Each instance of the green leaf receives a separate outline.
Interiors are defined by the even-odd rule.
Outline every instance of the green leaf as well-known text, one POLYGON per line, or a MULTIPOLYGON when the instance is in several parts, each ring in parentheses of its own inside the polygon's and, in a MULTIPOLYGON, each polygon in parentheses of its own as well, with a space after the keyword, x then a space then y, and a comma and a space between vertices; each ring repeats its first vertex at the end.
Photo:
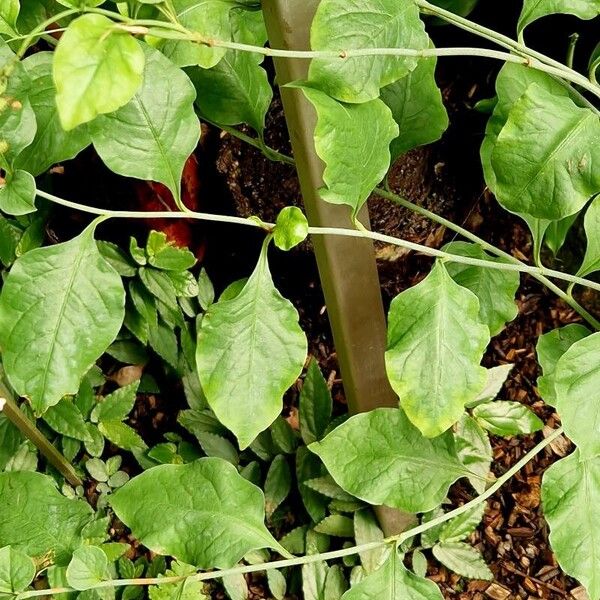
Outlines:
POLYGON ((0 598, 6 594, 10 596, 23 591, 32 583, 36 573, 36 567, 33 560, 26 554, 10 546, 0 548, 0 598))
POLYGON ((5 267, 9 267, 13 263, 16 258, 16 253, 23 231, 12 219, 8 219, 1 215, 0 216, 0 261, 5 267))
POLYGON ((449 122, 447 112, 442 101, 441 93, 435 81, 436 58, 421 59, 413 71, 401 79, 381 89, 381 98, 391 110, 400 132, 399 136, 392 141, 390 149, 393 162, 396 158, 417 147, 437 141, 447 129, 449 122))
POLYGON ((470 408, 487 401, 493 400, 497 397, 508 378, 509 375, 514 366, 513 364, 504 364, 486 370, 487 378, 487 382, 484 388, 472 402, 466 404, 466 406, 470 408))
MULTIPOLYGON (((318 51, 328 50, 340 53, 352 49, 381 48, 401 48, 424 49, 429 46, 429 40, 419 16, 419 9, 413 0, 398 2, 394 0, 360 0, 350 3, 340 0, 323 0, 318 6, 311 28, 311 48, 318 51)), ((316 59, 311 62, 309 73, 310 82, 329 96, 344 102, 361 103, 378 98, 381 88, 405 76, 417 66, 419 60, 414 57, 373 56, 353 58, 316 59)), ((363 123, 374 127, 377 121, 371 120, 363 123)), ((369 138, 373 141, 378 138, 374 135, 369 138)))
MULTIPOLYGON (((176 13, 177 21, 186 28, 199 33, 207 38, 229 41, 232 35, 232 27, 229 12, 234 3, 226 0, 173 0, 172 5, 176 13)), ((159 46, 164 55, 179 67, 200 65, 198 66, 208 69, 215 66, 223 58, 227 51, 223 48, 212 47, 189 41, 166 40, 159 46)))
POLYGON ((452 280, 443 264, 438 262, 427 277, 419 284, 400 294, 392 301, 389 313, 388 346, 386 353, 386 366, 391 385, 400 398, 400 403, 412 422, 428 437, 435 437, 449 428, 462 416, 465 403, 472 401, 485 385, 486 374, 480 362, 489 339, 489 328, 479 322, 479 303, 475 295, 452 280))
POLYGON ((310 452, 306 446, 301 446, 298 450, 296 456, 296 477, 302 501, 307 512, 311 518, 315 523, 320 521, 325 517, 329 500, 319 493, 315 491, 305 484, 309 480, 324 476, 326 472, 319 458, 310 452))
POLYGON ((125 296, 121 278, 99 253, 93 235, 98 221, 94 221, 82 234, 67 242, 30 251, 16 260, 4 284, 0 298, 0 345, 3 350, 3 364, 10 383, 19 395, 28 397, 37 415, 41 415, 51 406, 57 404, 64 395, 77 393, 81 379, 116 337, 123 321, 125 296))
POLYGON ((434 557, 445 566, 452 571, 464 577, 492 581, 493 575, 480 553, 471 546, 462 542, 446 542, 444 543, 436 544, 432 549, 434 557))
MULTIPOLYGON (((149 587, 149 594, 150 600, 208 600, 208 597, 203 593, 204 587, 202 582, 185 579, 177 583, 167 583, 149 587)), ((164 576, 167 577, 193 575, 197 570, 192 566, 177 562, 173 562, 170 569, 165 572, 164 576)), ((147 577, 152 576, 147 573, 147 577)))
POLYGON ((120 421, 125 419, 129 414, 133 408, 136 400, 136 394, 141 381, 137 380, 130 384, 116 390, 112 393, 104 398, 101 402, 96 405, 91 414, 91 418, 94 422, 111 421, 120 421))
POLYGON ((277 455, 268 469, 264 487, 266 514, 269 518, 277 508, 286 498, 290 492, 292 481, 290 469, 284 455, 277 455))
POLYGON ((201 308, 206 311, 214 301, 215 297, 215 292, 214 287, 205 269, 202 268, 198 277, 198 289, 199 287, 198 298, 201 308))
POLYGON ((316 525, 314 529, 316 532, 336 537, 351 538, 354 536, 354 524, 352 519, 342 515, 337 514, 333 515, 330 515, 326 517, 316 525))
POLYGON ((325 186, 319 190, 322 199, 330 203, 350 205, 355 216, 375 187, 384 177, 390 165, 390 142, 398 136, 398 128, 388 107, 379 99, 355 105, 347 105, 340 103, 321 91, 307 87, 300 87, 315 109, 318 118, 314 136, 316 152, 325 164, 323 179, 325 186))
POLYGON ((562 423, 567 435, 578 447, 583 457, 590 457, 600 454, 600 405, 596 400, 600 386, 600 333, 596 333, 576 342, 568 349, 558 361, 554 375, 556 399, 555 406, 561 417, 562 423))
POLYGON ((280 571, 273 569, 267 570, 267 576, 268 586, 271 593, 275 600, 285 600, 285 597, 287 589, 287 582, 285 577, 280 571))
MULTIPOLYGON (((357 545, 361 545, 374 542, 382 542, 385 537, 377 522, 372 510, 370 508, 357 511, 354 515, 354 536, 357 545)), ((386 545, 381 547, 359 553, 362 566, 368 574, 379 568, 388 555, 390 550, 386 545)))
POLYGON ((172 193, 175 199, 179 200, 182 174, 185 163, 196 147, 200 136, 200 125, 193 109, 195 90, 188 77, 158 51, 146 45, 138 45, 137 49, 146 60, 142 84, 137 86, 127 103, 114 112, 96 119, 90 124, 90 134, 95 148, 105 164, 114 172, 126 176, 163 183, 172 193))
POLYGON ((388 600, 442 600, 443 597, 437 585, 431 580, 419 577, 405 568, 400 557, 394 550, 384 565, 347 591, 344 595, 342 600, 380 600, 384 598, 388 600))
POLYGON ((64 129, 68 131, 83 123, 91 121, 98 115, 113 112, 129 102, 142 83, 144 67, 144 53, 138 42, 128 33, 117 29, 114 22, 105 16, 94 14, 86 14, 72 21, 62 36, 54 53, 53 76, 56 89, 56 102, 61 123, 64 129))
POLYGON ((586 461, 577 449, 574 453, 550 466, 544 473, 541 492, 544 514, 550 528, 550 544, 562 569, 568 574, 577 579, 585 586, 590 598, 599 598, 600 592, 600 530, 596 525, 600 518, 600 459, 596 457, 586 461))
POLYGON ((99 482, 107 482, 110 476, 108 472, 106 463, 98 458, 93 458, 85 462, 85 467, 88 472, 92 478, 99 482))
POLYGON ((268 265, 267 253, 269 237, 263 245, 257 266, 245 286, 235 298, 211 305, 203 317, 198 335, 197 362, 200 381, 209 404, 219 420, 236 435, 242 449, 247 448, 257 435, 271 424, 281 411, 283 394, 300 375, 307 353, 306 337, 298 325, 298 313, 291 303, 280 295, 273 283, 268 265))
POLYGON ((93 511, 85 501, 67 499, 59 493, 52 478, 39 473, 22 471, 0 473, 0 497, 5 499, 18 497, 19 502, 4 502, 0 517, 0 544, 8 545, 33 557, 40 557, 51 552, 56 564, 65 565, 75 549, 81 545, 81 530, 92 519, 93 511))
POLYGON ((274 242, 277 247, 285 251, 289 250, 301 243, 308 236, 308 222, 305 216, 298 207, 288 206, 281 210, 277 217, 274 233, 274 242))
POLYGON ((453 12, 461 16, 466 16, 474 9, 477 4, 479 0, 432 0, 432 4, 453 12))
POLYGON ((327 475, 326 476, 309 479, 304 482, 305 485, 312 489, 329 498, 347 501, 355 501, 354 497, 347 493, 335 482, 331 476, 327 475))
POLYGON ((597 196, 591 203, 586 212, 584 220, 584 228, 586 233, 587 243, 585 255, 582 264, 577 272, 577 276, 584 277, 599 270, 600 264, 600 196, 597 196))
POLYGON ((91 441, 91 437, 88 431, 83 415, 77 406, 70 399, 64 398, 57 404, 49 408, 44 414, 44 421, 53 429, 60 434, 82 441, 91 441))
POLYGON ((488 435, 478 423, 470 415, 465 414, 458 423, 456 427, 455 440, 459 458, 462 463, 471 473, 468 478, 474 489, 480 494, 484 492, 486 488, 492 460, 492 450, 488 435))
POLYGON ((169 271, 184 271, 193 267, 196 263, 196 259, 192 252, 184 248, 180 248, 173 243, 168 241, 165 232, 151 231, 149 235, 146 247, 146 252, 149 264, 158 269, 169 271))
POLYGON ((0 471, 3 471, 7 463, 17 451, 22 441, 22 437, 19 431, 0 409, 0 471))
POLYGON ((439 538, 441 542, 449 543, 462 541, 468 537, 476 528, 481 522, 485 509, 485 503, 480 503, 469 510, 452 519, 443 525, 439 538))
POLYGON ((300 396, 299 403, 299 417, 301 434, 305 444, 320 440, 331 420, 333 404, 330 391, 319 367, 317 360, 313 356, 309 363, 300 396))
POLYGON ((177 294, 173 283, 168 274, 156 269, 145 267, 141 267, 138 272, 140 279, 148 291, 156 298, 162 302, 168 307, 172 308, 177 306, 177 294))
POLYGON ((511 109, 507 121, 499 135, 491 157, 492 166, 496 177, 496 196, 504 208, 513 212, 524 213, 540 219, 555 220, 562 219, 581 210, 591 196, 600 191, 600 174, 593 167, 600 159, 600 150, 592 143, 600 134, 600 118, 588 108, 580 108, 568 97, 556 96, 537 84, 532 84, 511 109))
POLYGON ((119 246, 110 242, 102 241, 96 241, 100 252, 109 264, 123 277, 134 277, 137 272, 135 264, 119 246))
MULTIPOLYGON (((490 334, 494 336, 502 331, 506 323, 515 319, 518 314, 518 310, 515 300, 515 296, 520 283, 519 273, 450 262, 446 267, 449 274, 455 282, 473 292, 479 298, 479 315, 481 322, 487 324, 490 330, 490 334)), ((492 256, 483 250, 479 244, 464 242, 452 242, 442 247, 444 251, 454 254, 497 263, 507 262, 506 259, 492 256)))
POLYGON ((84 546, 75 551, 66 571, 66 575, 69 586, 77 590, 83 591, 89 589, 103 581, 110 579, 109 563, 106 555, 98 546, 84 546))
POLYGON ((35 211, 36 184, 33 176, 29 173, 23 170, 17 170, 13 173, 8 173, 6 179, 6 183, 0 187, 0 209, 5 213, 12 215, 24 215, 35 211))
POLYGON ((19 0, 3 0, 0 4, 0 34, 4 34, 13 37, 16 33, 16 23, 20 8, 20 4, 19 0))
POLYGON ((521 14, 518 23, 517 31, 520 36, 525 28, 536 20, 547 15, 559 13, 574 15, 582 19, 593 19, 600 14, 600 0, 524 0, 521 14))
MULTIPOLYGON (((231 50, 211 69, 196 68, 188 72, 197 90, 196 102, 200 115, 216 123, 230 126, 247 123, 262 135, 264 130, 265 118, 273 95, 266 71, 260 65, 265 57, 256 53, 231 50)), ((233 20, 233 35, 234 41, 263 47, 266 40, 262 12, 239 11, 240 17, 233 20), (255 26, 250 25, 250 21, 254 22, 255 26)))
POLYGON ((319 442, 310 445, 309 449, 320 457, 336 482, 347 492, 371 504, 381 504, 411 512, 424 512, 432 509, 442 501, 452 483, 469 473, 458 460, 452 435, 448 433, 434 439, 424 438, 399 409, 383 408, 352 417, 319 442))
POLYGON ((147 445, 134 429, 120 421, 103 421, 98 424, 98 428, 102 435, 121 449, 133 452, 140 451, 146 451, 147 445))
POLYGON ((537 382, 537 386, 542 397, 547 404, 554 405, 556 401, 555 382, 555 372, 558 361, 567 350, 576 342, 590 335, 591 331, 584 326, 579 324, 570 324, 561 328, 555 329, 539 337, 536 348, 537 357, 543 372, 543 376, 539 377, 537 382))
POLYGON ((529 434, 542 429, 544 424, 535 414, 530 408, 518 402, 500 401, 483 403, 473 409, 473 415, 480 425, 495 435, 506 436, 510 436, 524 434, 529 434))
POLYGON ((201 569, 224 568, 232 567, 250 550, 268 547, 283 550, 272 537, 264 525, 264 498, 261 491, 238 474, 236 468, 227 462, 216 458, 203 458, 187 465, 162 465, 145 472, 133 479, 112 496, 110 502, 118 517, 144 545, 158 554, 171 555, 201 569))
POLYGON ((52 63, 54 54, 50 52, 38 52, 28 57, 22 62, 31 79, 32 85, 29 98, 37 123, 37 131, 32 143, 22 151, 15 162, 15 166, 28 172, 35 176, 42 174, 54 164, 71 159, 90 144, 90 139, 86 128, 81 126, 68 131, 64 130, 60 123, 56 101, 56 91, 53 80, 52 71, 52 63))

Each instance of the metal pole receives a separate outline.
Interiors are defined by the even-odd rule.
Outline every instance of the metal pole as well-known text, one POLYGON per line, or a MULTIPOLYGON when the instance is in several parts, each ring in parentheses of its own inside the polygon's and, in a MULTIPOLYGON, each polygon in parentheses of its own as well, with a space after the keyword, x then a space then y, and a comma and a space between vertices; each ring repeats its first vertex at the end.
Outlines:
MULTIPOLYGON (((312 238, 345 392, 350 412, 355 413, 368 411, 378 407, 398 407, 398 400, 389 383, 385 369, 386 325, 373 244, 368 240, 321 236, 312 238)), ((313 226, 352 227, 349 207, 331 204, 321 200, 317 190, 323 186, 323 163, 317 155, 314 144, 316 113, 301 91, 282 87, 280 91, 295 159, 308 221, 313 226)), ((311 25, 319 0, 263 0, 263 9, 271 47, 283 49, 304 50, 310 49, 309 34, 311 25)), ((306 79, 309 61, 299 59, 275 59, 277 81, 280 86, 291 81, 306 79)), ((379 519, 387 535, 400 532, 414 522, 414 516, 381 507, 378 511, 379 519)), ((369 228, 368 212, 366 208, 360 214, 360 221, 369 228)))

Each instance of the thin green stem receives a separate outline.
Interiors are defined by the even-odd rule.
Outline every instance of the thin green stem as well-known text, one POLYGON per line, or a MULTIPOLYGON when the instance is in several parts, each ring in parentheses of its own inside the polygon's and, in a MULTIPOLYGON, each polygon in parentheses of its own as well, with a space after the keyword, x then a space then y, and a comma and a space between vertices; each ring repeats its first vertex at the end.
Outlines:
MULTIPOLYGON (((494 494, 510 479, 536 456, 563 433, 563 429, 559 427, 527 453, 482 494, 465 504, 432 520, 410 529, 398 535, 392 536, 380 541, 357 545, 349 548, 318 554, 304 556, 252 565, 246 565, 229 569, 196 574, 188 576, 183 576, 113 580, 104 581, 88 588, 91 589, 112 588, 128 586, 143 586, 172 583, 178 583, 184 581, 207 581, 234 575, 244 574, 304 565, 312 563, 337 559, 394 544, 399 544, 454 518, 472 509, 486 500, 494 494)), ((52 589, 27 591, 17 595, 16 599, 20 600, 47 595, 53 595, 75 591, 69 588, 56 588, 52 589)))
POLYGON ((579 40, 579 34, 575 32, 569 36, 569 43, 567 51, 566 60, 566 66, 572 70, 574 62, 576 47, 579 40))
POLYGON ((16 55, 20 60, 24 55, 32 41, 37 35, 43 34, 47 27, 55 23, 60 21, 60 20, 79 13, 79 9, 68 9, 52 16, 47 19, 34 28, 24 39, 16 55))
MULTIPOLYGON (((508 271, 520 272, 554 278, 578 284, 600 292, 600 284, 586 279, 549 269, 512 262, 503 263, 456 255, 398 238, 365 230, 322 227, 309 227, 308 232, 313 235, 329 235, 371 239, 415 251, 425 255, 451 262, 508 271)), ((66 200, 38 189, 37 195, 58 204, 87 213, 114 218, 179 218, 218 222, 230 223, 263 228, 275 228, 275 223, 259 223, 253 220, 237 217, 196 212, 149 212, 106 210, 88 206, 66 200)))

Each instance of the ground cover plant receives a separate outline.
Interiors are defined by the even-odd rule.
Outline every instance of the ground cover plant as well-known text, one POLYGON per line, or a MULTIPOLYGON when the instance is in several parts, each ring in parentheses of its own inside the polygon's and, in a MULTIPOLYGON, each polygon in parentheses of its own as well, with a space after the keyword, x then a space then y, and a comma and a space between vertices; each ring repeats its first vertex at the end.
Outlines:
POLYGON ((3 265, 0 298, 0 596, 22 600, 38 596, 98 598, 249 598, 249 574, 262 574, 263 597, 321 600, 384 598, 426 600, 444 597, 430 573, 436 564, 464 579, 492 581, 495 575, 469 538, 482 522, 487 500, 564 434, 575 447, 542 474, 541 499, 552 551, 562 571, 579 582, 591 599, 600 598, 600 462, 600 321, 585 295, 600 292, 600 179, 599 44, 584 56, 574 36, 562 63, 528 45, 528 32, 548 19, 592 20, 600 16, 598 0, 525 0, 512 38, 469 20, 477 1, 321 0, 310 28, 311 51, 280 50, 269 45, 260 3, 249 0, 80 0, 6 0, 0 3, 0 261, 3 265), (298 308, 276 288, 270 261, 320 235, 366 239, 434 259, 426 276, 390 301, 385 365, 399 404, 351 416, 340 410, 301 327, 298 308), (307 79, 288 83, 316 110, 315 149, 324 166, 321 201, 346 206, 353 228, 311 227, 299 206, 285 206, 272 221, 202 211, 196 201, 195 152, 208 123, 258 149, 270 160, 293 166, 295 158, 268 145, 265 121, 274 96, 271 57, 311 61, 307 79), (435 77, 437 61, 458 55, 498 62, 494 97, 475 107, 489 118, 479 154, 486 184, 502 208, 526 222, 532 238, 532 260, 511 254, 448 219, 394 193, 390 174, 396 159, 443 136, 450 122, 435 77), (513 364, 481 365, 486 350, 519 314, 515 296, 525 276, 542 284, 577 316, 577 321, 538 336, 539 395, 561 417, 546 424, 528 405, 501 397, 513 364), (141 181, 142 210, 100 206, 58 193, 51 175, 69 160, 89 155, 116 175, 141 181), (233 238, 242 227, 263 236, 252 268, 242 279, 218 273, 228 284, 215 288, 191 232, 198 221, 208 229, 224 223, 233 238), (358 216, 372 194, 419 214, 457 235, 440 248, 365 229, 358 216), (175 380, 185 399, 160 437, 143 435, 138 398, 165 394, 175 380), (537 434, 536 444, 495 477, 491 438, 537 434), (416 515, 412 527, 386 536, 375 515, 381 505, 416 515), (435 27, 457 28, 473 34, 473 46, 434 47, 430 33, 435 27), (78 215, 59 240, 49 237, 48 223, 58 206, 78 215), (458 480, 470 491, 460 504, 448 509, 448 497, 458 480), (569 236, 584 239, 583 250, 563 259, 569 236), (283 401, 290 387, 300 390, 294 411, 283 401), (129 236, 127 227, 146 222, 143 235, 129 236), (289 502, 306 517, 289 522, 289 502))

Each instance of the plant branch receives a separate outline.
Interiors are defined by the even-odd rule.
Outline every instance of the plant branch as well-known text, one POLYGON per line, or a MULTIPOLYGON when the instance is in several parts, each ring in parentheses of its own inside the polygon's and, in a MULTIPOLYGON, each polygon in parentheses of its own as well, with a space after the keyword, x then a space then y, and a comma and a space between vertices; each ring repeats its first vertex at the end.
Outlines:
MULTIPOLYGON (((563 429, 559 427, 527 453, 482 494, 467 503, 428 522, 415 527, 400 534, 389 537, 381 541, 367 543, 340 550, 259 564, 241 566, 228 569, 183 576, 113 580, 104 581, 93 586, 88 589, 112 588, 128 586, 142 586, 179 583, 185 581, 207 581, 229 576, 297 566, 355 555, 367 551, 376 549, 386 545, 399 544, 454 518, 468 511, 482 503, 498 491, 501 487, 538 454, 563 433, 563 429)), ((27 591, 17 595, 16 600, 25 600, 29 598, 76 591, 70 588, 58 588, 52 589, 27 591)))

